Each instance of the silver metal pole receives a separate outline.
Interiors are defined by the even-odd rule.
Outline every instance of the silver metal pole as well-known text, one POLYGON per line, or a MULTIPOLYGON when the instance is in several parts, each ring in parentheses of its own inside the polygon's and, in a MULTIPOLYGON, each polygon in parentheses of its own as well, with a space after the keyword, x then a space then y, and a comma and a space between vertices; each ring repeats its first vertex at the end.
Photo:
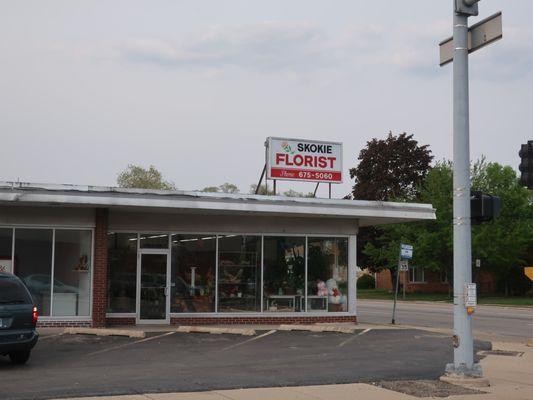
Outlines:
POLYGON ((470 160, 469 137, 469 88, 468 65, 468 16, 454 12, 454 26, 453 31, 454 49, 453 72, 453 216, 453 251, 454 273, 454 358, 453 373, 468 374, 473 370, 473 351, 472 320, 466 309, 464 296, 465 284, 471 282, 471 233, 470 210, 470 160))
MULTIPOLYGON (((399 285, 400 275, 400 267, 401 255, 400 253, 398 260, 396 276, 395 291, 393 306, 392 320, 391 323, 395 325, 396 309, 397 301, 399 285)), ((392 269, 391 271, 391 276, 392 274, 392 269)))

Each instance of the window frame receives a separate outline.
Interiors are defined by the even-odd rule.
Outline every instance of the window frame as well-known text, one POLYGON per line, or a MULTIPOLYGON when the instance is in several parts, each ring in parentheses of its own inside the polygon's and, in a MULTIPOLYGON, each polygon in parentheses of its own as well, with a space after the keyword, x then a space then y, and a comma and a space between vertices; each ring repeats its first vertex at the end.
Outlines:
POLYGON ((409 266, 409 283, 419 284, 423 283, 427 283, 425 273, 425 269, 424 267, 416 266, 409 266), (417 274, 416 271, 421 271, 422 279, 423 280, 417 280, 416 277, 417 274))
POLYGON ((13 268, 15 270, 15 254, 16 248, 15 244, 16 240, 16 229, 22 229, 45 230, 52 230, 52 242, 51 265, 51 278, 50 301, 50 316, 40 316, 39 320, 46 322, 47 321, 78 321, 83 322, 92 320, 93 304, 94 276, 94 254, 95 250, 94 241, 94 226, 46 226, 42 225, 38 226, 24 224, 22 225, 0 225, 0 228, 12 229, 12 252, 11 257, 13 268), (89 281, 89 315, 79 316, 53 316, 53 303, 55 260, 55 234, 56 230, 73 230, 78 231, 82 230, 91 232, 91 241, 89 281))

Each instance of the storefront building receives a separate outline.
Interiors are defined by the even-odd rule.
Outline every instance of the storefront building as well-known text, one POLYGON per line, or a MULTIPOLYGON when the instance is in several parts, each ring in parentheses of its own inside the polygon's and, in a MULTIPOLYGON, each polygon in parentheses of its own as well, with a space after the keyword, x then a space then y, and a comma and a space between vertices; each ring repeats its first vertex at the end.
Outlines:
POLYGON ((47 185, 0 182, 0 268, 14 272, 26 283, 40 311, 42 326, 97 326, 131 324, 206 324, 356 322, 356 238, 359 227, 436 218, 432 205, 247 195, 213 194, 192 192, 141 190, 63 185, 47 185))

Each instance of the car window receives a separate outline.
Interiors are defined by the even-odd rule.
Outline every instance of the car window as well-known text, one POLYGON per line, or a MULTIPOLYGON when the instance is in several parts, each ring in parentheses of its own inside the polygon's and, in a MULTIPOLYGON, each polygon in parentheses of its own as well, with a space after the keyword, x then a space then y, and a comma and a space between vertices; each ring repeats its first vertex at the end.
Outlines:
POLYGON ((0 276, 0 304, 31 304, 32 301, 22 283, 18 279, 14 277, 4 276, 0 276))

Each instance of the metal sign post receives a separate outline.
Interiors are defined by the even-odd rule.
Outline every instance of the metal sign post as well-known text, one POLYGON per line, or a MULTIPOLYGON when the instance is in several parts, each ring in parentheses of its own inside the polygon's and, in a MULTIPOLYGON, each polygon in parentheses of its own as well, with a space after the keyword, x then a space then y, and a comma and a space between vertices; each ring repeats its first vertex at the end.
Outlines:
MULTIPOLYGON (((501 28, 501 12, 468 29, 468 16, 478 15, 478 0, 454 0, 453 38, 451 45, 453 52, 453 249, 454 277, 454 363, 446 366, 446 373, 472 377, 482 377, 481 365, 474 363, 471 311, 467 310, 466 291, 471 291, 472 273, 470 202, 470 160, 469 137, 469 97, 468 54, 502 37, 501 28)), ((441 43, 441 66, 450 61, 450 42, 448 40, 441 43)))
MULTIPOLYGON (((391 323, 395 325, 396 308, 399 286, 400 276, 400 272, 404 271, 408 271, 408 260, 412 258, 413 250, 413 246, 404 244, 400 244, 400 251, 398 261, 396 277, 395 293, 394 297, 392 319, 391 323)), ((404 279, 403 288, 403 297, 405 300, 405 293, 406 279, 404 279)))

